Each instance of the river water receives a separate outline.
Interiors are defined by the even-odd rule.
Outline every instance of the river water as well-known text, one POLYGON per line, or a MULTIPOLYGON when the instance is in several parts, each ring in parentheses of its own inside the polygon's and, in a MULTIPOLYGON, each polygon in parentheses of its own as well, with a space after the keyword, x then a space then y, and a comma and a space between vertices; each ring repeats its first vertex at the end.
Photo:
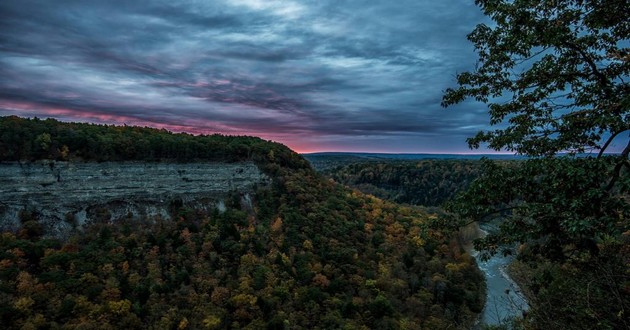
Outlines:
POLYGON ((478 252, 473 252, 478 263, 479 267, 485 275, 487 284, 486 303, 481 320, 482 324, 496 325, 516 316, 522 316, 522 311, 528 309, 528 304, 517 285, 507 274, 505 269, 514 258, 510 256, 506 257, 497 254, 487 261, 481 261, 478 252))
POLYGON ((481 320, 482 324, 495 325, 507 320, 516 316, 522 316, 522 312, 528 309, 527 303, 516 283, 506 274, 505 269, 512 261, 514 257, 505 257, 500 255, 496 255, 487 261, 481 261, 476 252, 474 254, 480 269, 486 276, 486 282, 488 289, 486 292, 486 303, 481 320))

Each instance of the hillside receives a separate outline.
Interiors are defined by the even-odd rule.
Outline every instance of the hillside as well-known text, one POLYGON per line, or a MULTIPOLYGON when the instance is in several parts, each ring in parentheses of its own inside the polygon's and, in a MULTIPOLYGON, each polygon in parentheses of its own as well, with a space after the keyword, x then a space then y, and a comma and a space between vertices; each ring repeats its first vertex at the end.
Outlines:
POLYGON ((155 163, 252 162, 271 180, 270 184, 256 187, 252 193, 251 204, 247 206, 238 190, 226 196, 224 207, 198 208, 175 201, 169 209, 171 220, 148 215, 144 218, 112 217, 90 223, 67 239, 47 237, 40 226, 38 214, 24 213, 20 215, 21 228, 0 235, 0 320, 8 329, 56 327, 95 329, 120 328, 170 328, 331 329, 338 328, 421 329, 468 328, 482 308, 484 293, 483 279, 472 258, 464 252, 435 216, 370 197, 336 184, 315 173, 306 160, 282 145, 255 138, 177 134, 148 128, 107 126, 5 117, 0 119, 0 161, 27 163, 50 159, 72 163, 105 162, 125 164, 130 161, 155 163))
POLYGON ((476 160, 445 159, 432 159, 408 160, 363 158, 363 159, 335 157, 331 159, 322 157, 314 158, 308 157, 322 174, 340 183, 378 197, 400 203, 427 206, 438 206, 451 199, 458 193, 466 189, 473 180, 480 175, 482 167, 481 162, 476 160))

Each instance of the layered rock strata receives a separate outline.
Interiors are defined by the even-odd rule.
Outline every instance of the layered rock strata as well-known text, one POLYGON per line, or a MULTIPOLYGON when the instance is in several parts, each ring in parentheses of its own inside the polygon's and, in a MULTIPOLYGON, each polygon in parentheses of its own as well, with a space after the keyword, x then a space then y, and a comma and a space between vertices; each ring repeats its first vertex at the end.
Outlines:
POLYGON ((61 236, 92 221, 115 221, 122 218, 136 218, 149 219, 158 217, 169 220, 173 206, 184 205, 201 209, 222 208, 224 198, 231 192, 239 192, 245 201, 258 185, 267 185, 270 179, 251 162, 235 163, 152 163, 130 162, 86 163, 38 161, 31 163, 0 163, 0 230, 16 230, 26 215, 37 217, 47 235, 61 236))

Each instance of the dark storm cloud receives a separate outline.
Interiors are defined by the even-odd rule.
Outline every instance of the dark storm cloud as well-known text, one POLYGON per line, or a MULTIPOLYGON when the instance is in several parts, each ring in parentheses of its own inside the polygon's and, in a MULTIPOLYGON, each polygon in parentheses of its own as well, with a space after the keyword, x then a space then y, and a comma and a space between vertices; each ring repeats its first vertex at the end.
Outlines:
POLYGON ((0 5, 0 114, 8 114, 150 125, 194 132, 252 134, 281 141, 300 150, 345 149, 383 151, 466 151, 464 139, 483 127, 487 121, 485 109, 472 102, 447 111, 439 107, 442 90, 453 85, 455 73, 473 68, 475 55, 465 36, 483 17, 471 0, 426 1, 290 1, 244 0, 207 1, 180 0, 160 1, 54 1, 4 0, 0 5))

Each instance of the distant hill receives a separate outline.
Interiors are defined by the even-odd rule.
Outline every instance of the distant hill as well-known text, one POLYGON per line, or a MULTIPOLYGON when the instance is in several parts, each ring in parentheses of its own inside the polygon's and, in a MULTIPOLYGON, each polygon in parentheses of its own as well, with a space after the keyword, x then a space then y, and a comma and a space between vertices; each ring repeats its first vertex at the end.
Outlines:
POLYGON ((478 154, 453 154, 421 153, 371 153, 349 152, 319 152, 315 153, 305 153, 301 155, 308 159, 327 158, 332 158, 353 157, 363 159, 388 159, 411 160, 436 159, 462 159, 469 160, 485 158, 492 159, 524 159, 524 156, 509 154, 482 153, 478 154))
POLYGON ((499 160, 508 160, 525 159, 524 156, 500 154, 446 154, 404 153, 400 154, 384 153, 365 153, 343 152, 321 152, 317 153, 310 153, 302 154, 303 157, 309 161, 316 170, 321 171, 328 170, 340 166, 344 166, 353 163, 377 162, 403 160, 479 160, 483 158, 499 160))
MULTIPOLYGON (((399 154, 377 153, 329 152, 302 154, 317 171, 337 182, 371 195, 399 203, 424 206, 439 206, 445 202, 454 198, 456 194, 465 190, 468 186, 481 172, 482 164, 481 159, 488 159, 503 162, 527 160, 526 156, 499 154, 399 154)), ((578 154, 577 157, 593 157, 593 154, 578 154)))
MULTIPOLYGON (((117 162, 156 163, 253 162, 272 182, 256 188, 248 199, 236 190, 228 195, 221 206, 196 207, 178 200, 168 201, 170 220, 148 214, 143 218, 133 218, 121 213, 113 216, 107 207, 93 211, 103 220, 89 223, 66 239, 46 237, 37 214, 25 209, 17 215, 20 228, 0 234, 0 321, 6 329, 35 328, 66 328, 273 329, 366 329, 459 329, 470 328, 484 305, 485 294, 483 278, 472 257, 464 252, 444 220, 415 209, 407 208, 350 190, 317 174, 305 159, 283 145, 251 137, 195 136, 139 127, 95 125, 13 117, 0 117, 0 164, 54 163, 109 162, 106 168, 113 172, 117 162)), ((203 176, 202 168, 194 175, 203 176)))
POLYGON ((342 162, 337 160, 338 166, 314 165, 316 167, 322 168, 321 173, 337 182, 375 196, 399 203, 424 206, 439 206, 446 201, 451 199, 458 193, 465 190, 472 181, 480 175, 482 168, 482 163, 477 160, 449 159, 433 159, 411 160, 390 159, 368 160, 352 160, 346 159, 342 162))

